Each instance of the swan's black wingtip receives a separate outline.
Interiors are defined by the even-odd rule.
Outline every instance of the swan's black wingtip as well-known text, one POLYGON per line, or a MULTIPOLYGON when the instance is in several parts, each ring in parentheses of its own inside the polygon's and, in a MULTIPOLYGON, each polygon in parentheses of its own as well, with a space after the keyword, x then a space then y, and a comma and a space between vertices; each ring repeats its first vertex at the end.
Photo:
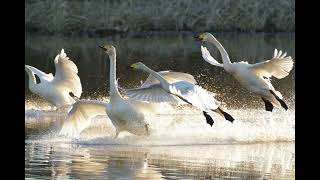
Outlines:
POLYGON ((203 111, 203 113, 206 119, 206 122, 212 127, 214 123, 214 122, 210 115, 207 114, 207 112, 203 111))

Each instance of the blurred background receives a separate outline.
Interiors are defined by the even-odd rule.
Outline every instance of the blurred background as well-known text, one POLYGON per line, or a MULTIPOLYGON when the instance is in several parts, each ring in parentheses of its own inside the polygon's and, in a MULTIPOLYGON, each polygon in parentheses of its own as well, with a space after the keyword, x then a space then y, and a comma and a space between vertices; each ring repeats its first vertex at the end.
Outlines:
POLYGON ((74 35, 72 34, 89 35, 103 35, 111 33, 124 33, 128 34, 135 33, 155 31, 190 31, 231 32, 295 32, 295 0, 187 0, 141 0, 137 1, 129 0, 68 0, 25 0, 25 19, 26 31, 32 33, 60 34, 74 35))

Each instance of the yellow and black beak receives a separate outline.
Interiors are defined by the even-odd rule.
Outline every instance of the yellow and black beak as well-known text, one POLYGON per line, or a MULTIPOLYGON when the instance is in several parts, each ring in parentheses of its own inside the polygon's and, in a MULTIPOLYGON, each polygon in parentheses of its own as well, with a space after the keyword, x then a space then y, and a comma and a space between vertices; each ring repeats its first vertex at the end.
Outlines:
POLYGON ((100 45, 97 45, 105 51, 106 51, 108 50, 104 47, 100 45))
POLYGON ((203 41, 203 34, 198 35, 194 36, 195 40, 198 41, 203 41))
POLYGON ((134 63, 135 64, 131 64, 129 67, 133 69, 136 69, 136 64, 134 63))

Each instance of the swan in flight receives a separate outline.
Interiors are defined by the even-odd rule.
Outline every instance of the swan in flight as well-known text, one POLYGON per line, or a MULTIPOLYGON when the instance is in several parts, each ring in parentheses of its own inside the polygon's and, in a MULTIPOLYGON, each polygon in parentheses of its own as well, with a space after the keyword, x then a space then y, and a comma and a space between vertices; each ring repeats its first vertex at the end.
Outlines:
POLYGON ((77 74, 78 72, 77 66, 68 58, 63 48, 60 53, 55 57, 54 62, 56 71, 54 77, 51 73, 47 74, 34 67, 25 64, 25 71, 27 72, 29 79, 29 88, 32 93, 36 94, 45 99, 54 105, 58 108, 67 106, 72 105, 75 101, 69 94, 71 91, 76 97, 80 98, 82 92, 82 88, 81 84, 80 79, 77 74), (39 77, 40 83, 37 84, 35 74, 39 77))
POLYGON ((211 43, 217 47, 222 56, 223 64, 221 64, 210 55, 209 51, 205 47, 201 46, 201 50, 203 59, 207 62, 215 66, 222 67, 229 73, 233 75, 240 83, 249 90, 259 95, 262 99, 265 104, 265 111, 272 111, 274 106, 278 108, 282 107, 287 111, 288 107, 284 101, 282 96, 280 92, 275 90, 275 89, 271 83, 271 77, 273 76, 279 79, 286 77, 289 73, 293 67, 293 61, 290 55, 286 57, 287 53, 281 53, 283 52, 276 49, 275 48, 273 57, 269 60, 262 62, 254 64, 248 64, 247 62, 243 62, 231 63, 230 59, 225 49, 220 43, 212 34, 208 33, 203 33, 198 36, 194 37, 200 41, 205 41, 211 43))
POLYGON ((116 77, 116 52, 115 48, 111 45, 107 45, 103 46, 100 46, 109 57, 110 63, 110 99, 108 103, 100 101, 92 100, 80 100, 74 104, 69 112, 66 120, 63 124, 59 135, 70 136, 78 136, 81 132, 83 130, 90 125, 92 118, 99 115, 107 115, 116 129, 116 133, 114 137, 116 139, 121 131, 127 131, 133 134, 138 135, 149 135, 149 124, 145 121, 144 114, 146 112, 151 112, 154 110, 150 103, 144 102, 135 101, 130 99, 123 99, 119 92, 116 77))
POLYGON ((201 110, 202 110, 208 124, 212 126, 214 122, 212 118, 209 116, 208 112, 211 111, 217 112, 227 120, 233 123, 234 118, 220 108, 220 102, 218 101, 205 90, 196 84, 196 82, 192 75, 184 73, 166 71, 156 72, 140 62, 138 62, 131 65, 130 67, 134 69, 138 69, 146 72, 150 74, 147 80, 141 87, 137 88, 129 89, 125 89, 126 95, 132 99, 151 102, 158 102, 156 103, 165 102, 177 103, 182 102, 187 103, 196 107, 201 110))

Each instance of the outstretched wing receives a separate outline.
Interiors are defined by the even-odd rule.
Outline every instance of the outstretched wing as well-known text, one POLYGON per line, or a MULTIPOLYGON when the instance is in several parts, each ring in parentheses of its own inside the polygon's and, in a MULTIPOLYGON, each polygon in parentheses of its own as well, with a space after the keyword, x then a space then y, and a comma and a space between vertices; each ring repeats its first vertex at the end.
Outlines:
POLYGON ((60 134, 61 135, 72 137, 77 136, 86 128, 90 125, 91 121, 92 118, 98 115, 107 115, 106 110, 108 103, 103 102, 94 100, 81 100, 75 103, 74 103, 71 109, 68 114, 67 118, 64 122, 61 129, 60 134))
POLYGON ((77 66, 70 60, 69 59, 64 51, 64 49, 62 49, 60 53, 56 56, 54 60, 56 72, 55 71, 55 76, 53 82, 54 83, 61 88, 68 90, 66 91, 71 91, 74 95, 80 98, 80 97, 82 93, 82 88, 81 84, 80 79, 77 74, 78 72, 77 66))
POLYGON ((28 65, 25 65, 25 69, 28 70, 29 70, 34 74, 36 74, 39 78, 41 82, 48 82, 53 80, 54 78, 52 74, 52 73, 47 74, 36 68, 28 65))
POLYGON ((212 57, 210 53, 207 49, 206 47, 202 46, 201 47, 201 51, 203 59, 207 62, 215 66, 222 67, 223 67, 223 64, 220 64, 217 60, 212 57))
POLYGON ((124 89, 124 93, 131 99, 141 101, 145 101, 157 103, 168 102, 172 103, 176 103, 179 101, 178 99, 167 92, 161 87, 160 83, 156 84, 153 84, 146 87, 137 88, 129 89, 124 89))
MULTIPOLYGON (((170 83, 172 83, 180 81, 185 81, 189 82, 193 84, 197 84, 197 83, 195 79, 192 75, 186 73, 170 71, 159 71, 158 73, 166 80, 170 83)), ((151 85, 160 83, 153 75, 149 74, 148 78, 146 80, 140 87, 147 87, 151 85)))
POLYGON ((275 49, 273 58, 270 60, 265 61, 260 63, 253 64, 251 67, 255 72, 257 75, 262 77, 263 76, 269 77, 273 76, 279 79, 286 77, 290 72, 293 67, 293 61, 291 57, 292 56, 287 56, 286 57, 287 53, 282 54, 282 53, 281 49, 279 52, 277 49, 275 49))

